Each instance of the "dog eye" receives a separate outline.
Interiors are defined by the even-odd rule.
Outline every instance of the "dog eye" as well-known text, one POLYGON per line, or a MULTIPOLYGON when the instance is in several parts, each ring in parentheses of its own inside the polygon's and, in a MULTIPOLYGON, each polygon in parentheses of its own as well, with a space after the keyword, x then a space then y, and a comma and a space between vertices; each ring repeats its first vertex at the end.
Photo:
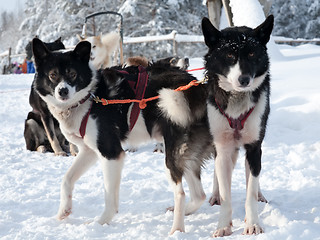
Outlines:
POLYGON ((251 58, 255 56, 256 55, 252 52, 251 52, 247 55, 251 58))
POLYGON ((52 82, 53 81, 57 79, 57 74, 53 72, 54 73, 49 73, 49 78, 52 82))
POLYGON ((92 48, 96 48, 95 44, 94 46, 93 44, 92 48))
POLYGON ((69 77, 74 80, 76 78, 77 74, 75 71, 72 71, 69 73, 69 77))
POLYGON ((177 60, 174 58, 170 60, 170 64, 174 64, 173 65, 177 63, 177 60))
POLYGON ((235 58, 234 54, 230 53, 228 53, 227 56, 228 59, 235 59, 235 58))

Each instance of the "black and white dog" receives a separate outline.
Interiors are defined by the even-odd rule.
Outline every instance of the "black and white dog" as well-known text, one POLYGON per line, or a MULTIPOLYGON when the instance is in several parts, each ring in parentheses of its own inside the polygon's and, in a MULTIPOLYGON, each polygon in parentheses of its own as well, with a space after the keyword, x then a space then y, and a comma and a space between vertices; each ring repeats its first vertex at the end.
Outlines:
POLYGON ((273 26, 273 16, 269 16, 261 25, 254 29, 243 27, 228 28, 220 31, 213 26, 207 18, 202 19, 202 28, 206 44, 209 50, 205 57, 205 65, 208 82, 208 114, 215 150, 215 171, 213 195, 210 200, 211 204, 221 204, 221 209, 218 227, 214 234, 214 237, 230 235, 232 231, 231 183, 232 171, 237 160, 239 148, 244 147, 246 155, 247 196, 245 205, 246 211, 244 234, 258 234, 263 232, 258 219, 258 200, 265 200, 259 189, 259 176, 261 168, 261 145, 265 135, 267 121, 270 109, 269 102, 270 89, 269 62, 266 45, 269 40, 273 26))
POLYGON ((104 98, 108 100, 120 99, 134 99, 135 95, 124 74, 136 71, 139 67, 130 67, 123 69, 108 68, 97 72, 90 68, 89 63, 91 46, 89 42, 84 41, 79 43, 72 52, 50 52, 39 39, 33 39, 33 50, 37 72, 34 87, 38 94, 47 104, 50 111, 59 122, 61 130, 69 142, 76 144, 79 150, 73 164, 64 177, 61 186, 61 200, 57 218, 64 219, 72 212, 72 192, 76 181, 99 159, 102 163, 105 192, 105 209, 98 222, 102 224, 109 223, 118 210, 119 198, 119 188, 125 153, 121 145, 127 141, 145 141, 153 138, 160 141, 164 140, 165 148, 165 161, 170 181, 173 185, 174 191, 174 218, 171 233, 178 231, 184 231, 184 215, 192 213, 198 209, 206 198, 200 180, 201 167, 211 151, 212 139, 209 130, 206 103, 206 89, 203 84, 184 91, 174 91, 178 87, 184 85, 195 79, 185 71, 175 67, 163 66, 160 62, 147 67, 146 72, 149 76, 145 90, 144 99, 159 95, 159 99, 148 102, 146 107, 141 111, 135 124, 130 132, 129 118, 134 104, 109 104, 105 106, 94 101, 92 95, 96 99, 104 98), (185 205, 185 196, 181 177, 185 177, 190 189, 190 202, 185 205))
MULTIPOLYGON (((29 97, 29 102, 33 110, 29 112, 27 118, 25 122, 24 135, 27 150, 33 151, 46 152, 53 152, 58 155, 66 156, 68 151, 70 151, 72 155, 76 155, 76 150, 75 146, 71 145, 70 146, 61 132, 57 120, 53 117, 48 108, 46 102, 44 102, 35 89, 35 83, 36 75, 33 81, 29 97)), ((47 48, 51 51, 66 49, 60 38, 52 42, 44 43, 47 48)), ((30 58, 32 58, 32 53, 28 53, 30 58)), ((32 48, 30 41, 30 52, 32 48)))

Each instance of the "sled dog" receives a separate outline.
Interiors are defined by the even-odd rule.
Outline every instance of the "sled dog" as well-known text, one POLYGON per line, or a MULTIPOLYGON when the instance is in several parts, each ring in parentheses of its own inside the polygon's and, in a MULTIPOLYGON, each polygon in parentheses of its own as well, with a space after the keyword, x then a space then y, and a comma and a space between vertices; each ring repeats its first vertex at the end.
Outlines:
POLYGON ((91 47, 90 62, 95 69, 97 70, 106 68, 112 66, 112 57, 113 53, 119 48, 120 34, 115 32, 111 32, 106 34, 102 35, 87 37, 82 37, 78 35, 78 39, 82 41, 87 41, 91 43, 91 47))
POLYGON ((232 234, 231 180, 233 168, 237 160, 239 148, 243 147, 246 152, 246 161, 247 191, 245 207, 246 211, 244 234, 258 234, 263 232, 258 219, 258 200, 265 200, 259 189, 259 176, 261 168, 261 145, 265 135, 267 121, 270 109, 269 102, 270 88, 269 61, 266 45, 270 38, 273 26, 273 16, 269 16, 261 25, 254 29, 246 27, 237 27, 229 28, 219 31, 213 26, 207 18, 202 19, 202 27, 205 43, 209 49, 204 58, 206 73, 208 80, 208 116, 215 149, 215 166, 213 194, 210 199, 211 205, 216 203, 221 205, 218 227, 214 233, 214 237, 226 236, 232 234))
MULTIPOLYGON (((171 57, 163 58, 156 61, 158 63, 169 65, 176 67, 178 67, 183 70, 187 70, 189 66, 189 58, 182 58, 177 56, 173 56, 171 57)), ((147 61, 149 60, 145 57, 139 56, 136 56, 127 58, 124 64, 124 67, 133 66, 137 66, 142 65, 140 66, 146 67, 153 62, 147 61)))
MULTIPOLYGON (((59 124, 49 111, 46 103, 41 99, 39 95, 34 88, 35 86, 35 80, 33 80, 29 97, 29 102, 33 110, 29 112, 27 118, 25 122, 24 135, 27 150, 33 151, 44 152, 52 152, 56 155, 66 156, 68 151, 70 151, 72 155, 75 155, 77 150, 76 150, 75 146, 69 145, 59 128, 59 124)), ((52 42, 44 43, 47 48, 52 51, 66 49, 60 38, 52 42)))
POLYGON ((195 212, 201 205, 206 198, 200 180, 201 167, 211 151, 212 139, 209 131, 206 101, 206 90, 203 84, 183 91, 175 91, 176 88, 187 84, 196 79, 186 72, 176 67, 169 67, 160 63, 153 63, 145 69, 134 66, 126 68, 108 68, 96 71, 89 65, 91 45, 88 41, 79 42, 73 51, 65 52, 50 52, 39 39, 33 39, 33 50, 37 72, 35 82, 35 89, 43 100, 47 103, 49 109, 59 122, 61 130, 69 142, 76 144, 79 150, 74 162, 64 177, 61 185, 60 206, 57 215, 58 219, 63 219, 72 213, 72 193, 75 183, 98 159, 101 161, 104 178, 105 198, 105 208, 98 222, 101 224, 110 223, 119 208, 119 188, 125 153, 122 146, 125 142, 147 141, 153 139, 165 142, 165 165, 168 172, 169 180, 173 184, 174 200, 174 217, 171 232, 184 231, 184 215, 195 212), (144 89, 144 99, 159 96, 157 100, 149 101, 138 114, 135 120, 131 121, 132 113, 136 103, 102 105, 98 100, 103 98, 108 100, 137 99, 136 87, 138 80, 132 81, 126 80, 125 75, 137 73, 149 76, 144 89), (190 202, 185 205, 185 195, 181 177, 185 177, 190 189, 190 202))

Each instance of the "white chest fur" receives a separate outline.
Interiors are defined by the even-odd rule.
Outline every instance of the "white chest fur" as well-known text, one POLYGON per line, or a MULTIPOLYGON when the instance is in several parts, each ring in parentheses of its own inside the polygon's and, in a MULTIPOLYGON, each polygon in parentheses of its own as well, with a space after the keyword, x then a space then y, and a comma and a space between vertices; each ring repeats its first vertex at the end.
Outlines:
MULTIPOLYGON (((266 93, 262 93, 257 103, 255 104, 254 109, 250 115, 247 119, 244 124, 243 129, 239 130, 239 139, 235 138, 235 129, 231 128, 227 119, 220 111, 210 104, 208 104, 208 116, 210 125, 210 129, 213 136, 215 144, 230 144, 235 145, 238 147, 254 142, 258 140, 260 136, 261 119, 263 114, 264 114, 267 102, 267 98, 266 93)), ((236 118, 250 109, 253 105, 250 100, 245 98, 243 102, 231 101, 228 105, 226 112, 230 117, 236 118)))

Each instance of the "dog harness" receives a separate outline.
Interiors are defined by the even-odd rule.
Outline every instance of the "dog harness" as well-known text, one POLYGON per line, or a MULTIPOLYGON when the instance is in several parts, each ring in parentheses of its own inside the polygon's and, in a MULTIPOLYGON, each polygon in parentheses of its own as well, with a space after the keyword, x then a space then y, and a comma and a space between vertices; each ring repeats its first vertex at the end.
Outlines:
MULTIPOLYGON (((138 75, 137 80, 132 80, 128 78, 127 80, 130 86, 134 92, 136 97, 135 98, 135 99, 140 100, 144 98, 144 96, 148 79, 148 75, 146 70, 143 66, 139 66, 138 69, 138 75)), ((130 131, 133 129, 140 113, 140 109, 139 104, 137 102, 133 104, 130 116, 130 131)), ((91 111, 93 100, 88 111, 83 118, 79 129, 80 136, 83 138, 85 135, 87 123, 91 111)), ((80 104, 82 104, 92 95, 88 93, 88 96, 87 96, 76 105, 73 107, 77 107, 80 104)), ((118 73, 119 72, 126 75, 131 75, 130 73, 124 70, 118 70, 118 73)))
POLYGON ((254 106, 251 108, 246 112, 242 114, 236 119, 233 118, 226 114, 218 103, 216 99, 215 98, 215 103, 216 103, 221 114, 228 120, 229 125, 233 130, 234 128, 234 135, 235 139, 239 140, 240 139, 240 135, 239 131, 243 129, 245 123, 248 118, 253 111, 254 110, 254 106))
MULTIPOLYGON (((143 100, 148 80, 148 74, 146 70, 141 64, 138 68, 138 75, 137 80, 132 80, 128 78, 127 80, 130 86, 134 92, 135 94, 135 99, 139 100, 143 100)), ((132 130, 139 116, 140 112, 140 110, 139 103, 135 102, 132 107, 130 117, 130 131, 132 130)), ((117 71, 126 75, 127 75, 131 74, 124 70, 119 70, 117 71)))
MULTIPOLYGON (((84 135, 85 135, 87 122, 91 111, 92 105, 92 101, 90 107, 88 111, 83 118, 81 122, 81 124, 79 130, 80 135, 83 139, 84 135)), ((90 92, 86 97, 81 100, 75 105, 70 108, 72 109, 78 107, 79 105, 84 103, 85 102, 92 96, 90 92)))
POLYGON ((81 122, 80 129, 79 127, 79 132, 81 137, 84 138, 86 130, 86 128, 88 120, 91 110, 93 102, 93 100, 90 105, 90 107, 88 111, 84 117, 83 118, 81 122))

